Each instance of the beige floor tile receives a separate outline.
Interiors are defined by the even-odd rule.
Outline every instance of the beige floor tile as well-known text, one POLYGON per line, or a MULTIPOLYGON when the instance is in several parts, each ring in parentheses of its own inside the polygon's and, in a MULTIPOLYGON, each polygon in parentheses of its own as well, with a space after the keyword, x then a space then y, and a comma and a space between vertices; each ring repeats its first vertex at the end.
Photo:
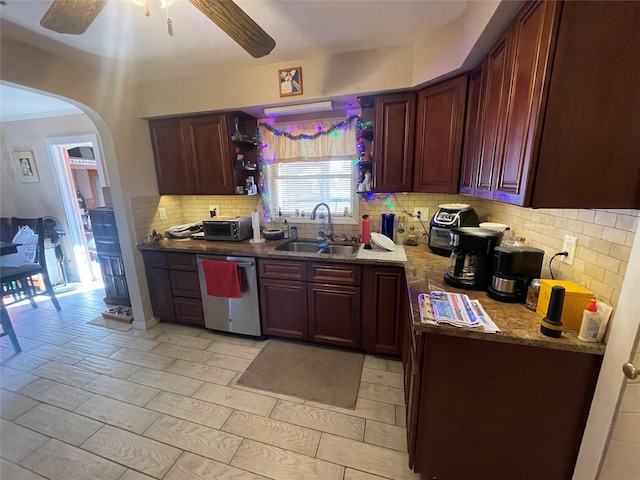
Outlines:
POLYGON ((40 433, 73 445, 78 446, 85 441, 99 429, 103 425, 102 423, 68 411, 46 404, 40 404, 14 421, 15 423, 40 433))
POLYGON ((23 371, 28 372, 48 362, 47 360, 41 357, 36 356, 29 353, 21 353, 16 355, 15 355, 6 360, 2 362, 2 366, 4 366, 23 371))
POLYGON ((11 391, 2 389, 0 392, 0 417, 7 420, 14 420, 36 406, 40 404, 40 402, 13 392, 11 391))
POLYGON ((408 468, 408 458, 407 454, 377 446, 367 444, 328 434, 323 434, 320 443, 316 457, 325 460, 366 472, 396 480, 415 479, 419 477, 408 468))
POLYGON ((121 333, 114 333, 101 341, 104 343, 115 345, 126 348, 147 352, 151 350, 159 344, 157 341, 134 337, 121 333))
POLYGON ((214 366, 197 363, 189 362, 182 360, 175 360, 174 362, 164 369, 164 371, 181 375, 205 381, 222 385, 228 385, 235 375, 235 371, 219 368, 214 366))
POLYGON ((62 345, 76 338, 74 335, 52 332, 44 330, 36 331, 31 330, 29 331, 23 331, 26 329, 19 329, 18 334, 19 337, 24 337, 41 342, 48 344, 62 345))
POLYGON ((364 437, 365 425, 365 420, 357 417, 331 411, 313 406, 297 404, 279 400, 269 418, 271 418, 316 430, 335 434, 353 439, 362 441, 364 437))
POLYGON ((152 328, 152 330, 161 332, 163 333, 168 332, 197 337, 203 333, 203 329, 199 328, 165 322, 161 322, 152 328))
POLYGON ((216 341, 206 350, 210 352, 226 354, 243 358, 251 360, 255 359, 260 350, 259 348, 250 347, 218 341, 216 341))
POLYGON ((235 410, 222 428, 223 431, 282 448, 313 457, 316 451, 320 438, 320 432, 281 421, 235 410))
POLYGON ((143 406, 151 400, 159 391, 159 390, 123 380, 117 379, 103 375, 98 378, 84 387, 86 390, 112 398, 136 405, 143 406))
POLYGON ((212 357, 212 353, 202 350, 165 343, 162 343, 152 350, 152 353, 184 360, 197 363, 205 363, 212 357))
POLYGON ((364 361, 363 368, 366 368, 379 370, 386 371, 388 370, 388 361, 382 358, 369 355, 366 355, 364 361))
POLYGON ((190 396, 204 384, 202 380, 197 380, 183 376, 156 370, 143 368, 128 379, 131 382, 137 383, 162 390, 179 394, 190 396))
POLYGON ((200 338, 209 340, 214 341, 222 342, 244 346, 248 347, 252 347, 255 345, 256 341, 252 339, 236 336, 229 334, 228 335, 216 333, 209 331, 205 331, 199 335, 200 338))
POLYGON ((18 393, 49 404, 68 410, 73 410, 89 399, 92 394, 73 386, 66 385, 46 379, 38 379, 25 387, 18 391, 18 393))
POLYGON ((229 355, 215 353, 205 364, 215 366, 222 368, 239 372, 244 372, 249 365, 251 364, 252 360, 242 358, 229 355))
POLYGON ((0 478, 10 480, 45 480, 44 478, 17 465, 3 459, 0 459, 0 478))
POLYGON ((387 480, 385 478, 348 468, 347 468, 345 472, 344 480, 387 480))
POLYGON ((400 406, 396 406, 396 425, 402 427, 406 428, 406 407, 400 406))
POLYGON ((396 373, 402 374, 404 373, 403 366, 402 362, 400 361, 389 360, 388 363, 388 371, 396 373))
POLYGON ((395 406, 390 404, 370 400, 362 398, 358 398, 355 409, 347 409, 331 406, 309 401, 305 401, 305 405, 313 406, 344 414, 391 424, 395 424, 395 406))
POLYGON ((403 406, 405 404, 404 397, 404 389, 362 381, 360 385, 358 396, 360 398, 403 406))
POLYGON ((146 475, 140 473, 133 470, 128 469, 125 473, 119 480, 152 480, 153 477, 150 477, 146 475))
POLYGON ((140 407, 99 395, 92 395, 94 396, 75 410, 76 414, 77 413, 114 426, 131 431, 135 433, 141 434, 159 417, 158 413, 147 410, 140 407))
MULTIPOLYGON (((45 344, 42 342, 17 335, 19 340, 20 345, 23 352, 29 352, 45 344)), ((2 337, 0 340, 0 345, 3 349, 5 348, 11 352, 16 353, 12 346, 8 337, 2 337)))
POLYGON ((122 348, 117 352, 109 357, 109 358, 132 364, 139 366, 161 370, 175 360, 169 357, 151 353, 143 352, 122 348))
POLYGON ((154 399, 145 406, 145 408, 197 423, 219 430, 231 414, 233 410, 229 408, 194 398, 174 394, 165 392, 160 392, 154 399))
POLYGON ((3 458, 12 462, 17 463, 44 444, 50 439, 43 435, 6 420, 0 420, 0 443, 2 446, 1 454, 3 458))
POLYGON ((245 438, 232 461, 231 465, 278 480, 343 480, 344 467, 279 448, 250 440, 245 438))
POLYGON ((365 382, 373 383, 383 385, 399 388, 403 388, 403 375, 398 373, 364 368, 363 369, 361 380, 365 382))
POLYGON ((180 455, 181 451, 175 448, 153 440, 107 425, 102 428, 81 446, 86 450, 156 478, 162 478, 180 455))
POLYGON ((263 390, 256 389, 237 384, 242 375, 242 372, 237 372, 235 376, 229 384, 230 387, 241 390, 254 393, 271 397, 277 399, 288 401, 294 403, 304 403, 304 399, 288 395, 280 394, 263 390))
POLYGON ((62 383, 80 388, 97 378, 98 374, 73 366, 53 361, 51 361, 35 369, 32 373, 39 376, 62 383))
POLYGON ((52 438, 44 445, 23 460, 21 465, 52 480, 115 480, 120 478, 126 469, 122 466, 100 457, 52 438))
POLYGON ((150 330, 144 330, 132 329, 125 332, 125 334, 136 338, 142 338, 150 340, 153 340, 163 333, 152 329, 150 330))
POLYGON ((116 320, 109 319, 99 316, 87 323, 89 325, 105 327, 103 328, 108 331, 110 330, 113 331, 113 330, 123 332, 130 330, 133 328, 130 324, 116 320))
POLYGON ((195 398, 255 414, 264 416, 268 416, 276 403, 276 399, 269 397, 224 386, 206 383, 192 396, 195 398))
POLYGON ((164 480, 267 480, 266 477, 259 476, 216 461, 205 458, 188 452, 184 452, 165 477, 164 480))
POLYGON ((104 328, 100 328, 96 326, 86 325, 73 324, 62 329, 63 332, 85 338, 89 338, 93 340, 98 341, 109 336, 113 332, 104 328))
POLYGON ((121 379, 126 379, 140 370, 140 367, 108 358, 95 355, 90 355, 76 364, 75 367, 80 367, 93 372, 121 379))
POLYGON ((44 358, 72 365, 85 358, 88 354, 66 346, 44 345, 30 352, 30 354, 44 358))
POLYGON ((183 450, 225 463, 229 463, 242 441, 241 437, 167 415, 163 415, 145 431, 144 436, 172 445, 183 450))
POLYGON ((96 341, 84 338, 77 338, 64 345, 65 347, 88 354, 93 354, 108 357, 118 351, 121 347, 114 345, 106 344, 101 341, 96 341))
POLYGON ((364 442, 399 451, 405 453, 407 452, 406 432, 405 428, 373 421, 371 420, 367 420, 366 425, 364 442))
POLYGON ((5 389, 13 391, 17 391, 37 379, 38 377, 29 373, 3 366, 0 370, 0 386, 5 389))
POLYGON ((195 337, 188 335, 183 335, 175 333, 164 333, 157 337, 155 341, 168 343, 191 348, 205 350, 214 342, 206 338, 199 337, 195 337))

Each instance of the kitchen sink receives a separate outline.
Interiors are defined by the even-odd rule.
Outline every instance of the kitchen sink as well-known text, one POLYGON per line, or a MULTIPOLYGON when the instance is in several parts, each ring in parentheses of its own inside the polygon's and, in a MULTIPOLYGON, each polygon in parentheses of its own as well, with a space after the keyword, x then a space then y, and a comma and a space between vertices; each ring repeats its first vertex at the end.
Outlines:
POLYGON ((356 253, 359 247, 357 244, 349 243, 348 244, 332 243, 310 240, 295 240, 291 241, 287 241, 274 249, 280 251, 300 252, 309 253, 344 255, 350 255, 356 253))

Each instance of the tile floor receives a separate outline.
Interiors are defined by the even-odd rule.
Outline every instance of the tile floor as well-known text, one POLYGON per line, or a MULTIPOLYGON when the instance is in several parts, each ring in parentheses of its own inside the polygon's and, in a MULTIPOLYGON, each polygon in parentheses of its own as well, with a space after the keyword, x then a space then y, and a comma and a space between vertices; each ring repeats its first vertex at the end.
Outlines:
POLYGON ((163 322, 148 331, 137 331, 117 321, 103 326, 86 323, 104 311, 103 290, 88 288, 58 297, 64 310, 56 312, 46 297, 39 301, 40 308, 33 311, 29 305, 10 307, 10 314, 24 352, 15 356, 7 337, 0 339, 0 442, 0 479, 26 479, 77 480, 99 479, 140 480, 153 478, 170 480, 243 479, 401 480, 418 478, 407 467, 401 363, 367 355, 357 405, 353 411, 239 386, 235 382, 266 343, 163 322))

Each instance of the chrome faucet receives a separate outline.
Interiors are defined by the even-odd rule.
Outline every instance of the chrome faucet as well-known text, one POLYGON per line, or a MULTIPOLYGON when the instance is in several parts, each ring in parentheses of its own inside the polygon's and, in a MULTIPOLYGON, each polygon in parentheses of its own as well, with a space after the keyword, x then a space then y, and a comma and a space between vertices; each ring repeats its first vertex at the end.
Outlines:
POLYGON ((328 217, 329 227, 328 232, 323 231, 324 235, 326 236, 328 240, 332 240, 333 234, 333 229, 331 217, 331 214, 329 206, 325 203, 318 203, 313 209, 310 216, 311 221, 316 219, 316 215, 317 209, 321 206, 327 207, 326 208, 328 213, 328 217))

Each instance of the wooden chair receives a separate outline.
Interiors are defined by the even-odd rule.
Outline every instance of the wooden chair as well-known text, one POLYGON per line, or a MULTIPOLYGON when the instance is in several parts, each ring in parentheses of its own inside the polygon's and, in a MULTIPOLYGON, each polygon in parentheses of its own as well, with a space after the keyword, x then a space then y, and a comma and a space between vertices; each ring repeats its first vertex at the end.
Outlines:
MULTIPOLYGON (((44 231, 43 218, 25 219, 12 217, 9 230, 12 238, 21 226, 29 226, 38 236, 38 243, 34 263, 17 267, 4 267, 0 257, 0 279, 2 286, 2 300, 4 305, 5 296, 12 296, 13 302, 28 298, 33 308, 39 307, 33 298, 38 295, 48 295, 57 311, 62 310, 50 281, 46 264, 46 257, 44 247, 44 231), (43 291, 38 291, 33 280, 36 275, 41 275, 45 287, 43 291)), ((0 236, 4 238, 8 237, 7 226, 0 221, 0 227, 3 232, 0 236)))

